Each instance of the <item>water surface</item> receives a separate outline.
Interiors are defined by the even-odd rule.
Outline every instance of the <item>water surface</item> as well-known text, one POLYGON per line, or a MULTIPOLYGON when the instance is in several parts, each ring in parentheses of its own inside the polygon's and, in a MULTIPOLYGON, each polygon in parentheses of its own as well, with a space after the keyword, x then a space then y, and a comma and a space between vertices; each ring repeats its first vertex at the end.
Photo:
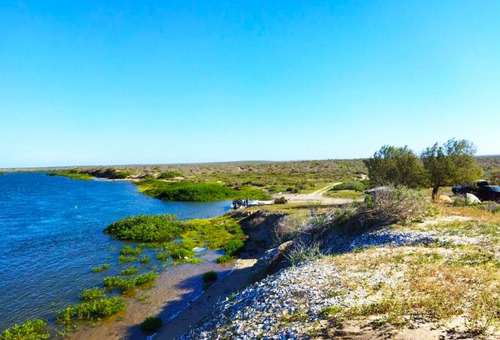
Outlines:
POLYGON ((106 226, 120 218, 140 214, 176 214, 180 219, 199 218, 209 218, 222 215, 229 209, 230 202, 191 203, 185 202, 165 202, 142 195, 132 183, 96 180, 92 181, 82 181, 61 177, 49 177, 43 173, 7 174, 0 176, 0 305, 0 330, 22 322, 29 318, 40 317, 50 319, 54 317, 54 311, 76 301, 82 289, 102 285, 102 278, 107 275, 116 275, 120 269, 117 264, 117 253, 125 243, 113 239, 102 232, 106 226), (104 263, 112 263, 110 270, 102 273, 92 273, 91 269, 104 263))

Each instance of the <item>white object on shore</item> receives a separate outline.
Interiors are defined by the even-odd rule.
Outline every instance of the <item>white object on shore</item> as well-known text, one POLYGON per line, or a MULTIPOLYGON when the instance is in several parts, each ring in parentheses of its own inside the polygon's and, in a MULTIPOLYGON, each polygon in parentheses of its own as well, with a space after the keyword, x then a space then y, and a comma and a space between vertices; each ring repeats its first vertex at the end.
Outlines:
POLYGON ((249 205, 252 206, 269 205, 273 205, 274 203, 274 201, 273 200, 269 201, 265 201, 253 200, 255 201, 251 201, 249 205))
POLYGON ((470 193, 467 193, 466 196, 466 202, 469 204, 480 204, 481 202, 476 196, 470 193))
POLYGON ((193 248, 193 250, 195 254, 195 256, 199 256, 206 255, 208 251, 207 248, 201 247, 197 247, 193 248))

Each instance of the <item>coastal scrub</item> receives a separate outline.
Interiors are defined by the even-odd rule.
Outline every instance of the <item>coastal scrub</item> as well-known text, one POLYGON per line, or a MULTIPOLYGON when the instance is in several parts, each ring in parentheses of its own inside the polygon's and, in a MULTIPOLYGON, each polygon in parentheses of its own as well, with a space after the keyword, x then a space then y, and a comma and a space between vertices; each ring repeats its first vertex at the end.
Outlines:
POLYGON ((20 325, 16 325, 3 331, 0 335, 0 340, 18 340, 23 339, 36 340, 49 339, 50 335, 47 329, 47 324, 44 320, 36 319, 34 320, 29 320, 25 323, 20 325))
POLYGON ((187 201, 204 202, 226 200, 230 200, 239 198, 243 198, 263 200, 271 198, 262 190, 247 186, 235 187, 229 187, 223 184, 211 182, 209 183, 199 183, 186 181, 172 182, 166 182, 153 179, 147 179, 139 182, 138 185, 141 191, 147 195, 153 197, 167 201, 187 201))

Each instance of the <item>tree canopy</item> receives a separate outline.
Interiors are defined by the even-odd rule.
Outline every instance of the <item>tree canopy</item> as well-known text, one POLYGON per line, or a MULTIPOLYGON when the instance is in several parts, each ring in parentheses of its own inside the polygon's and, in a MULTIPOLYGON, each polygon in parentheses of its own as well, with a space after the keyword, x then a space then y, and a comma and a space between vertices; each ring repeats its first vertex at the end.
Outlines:
POLYGON ((440 187, 470 182, 481 177, 482 169, 476 165, 474 156, 476 149, 472 143, 466 140, 460 140, 450 139, 441 146, 437 143, 423 151, 419 157, 407 147, 384 146, 369 159, 364 161, 367 168, 370 180, 372 185, 402 185, 407 187, 416 188, 430 185, 433 189, 432 193, 433 197, 437 194, 440 187))
POLYGON ((422 152, 421 157, 423 163, 430 183, 433 189, 432 193, 433 197, 438 193, 439 187, 443 186, 469 182, 479 178, 482 173, 482 169, 476 165, 474 156, 476 149, 472 143, 466 140, 458 140, 452 139, 441 145, 435 144, 422 152))
POLYGON ((403 185, 408 187, 415 188, 425 184, 426 178, 422 162, 414 152, 407 147, 396 147, 386 145, 376 152, 373 157, 364 161, 365 164, 368 169, 369 177, 372 184, 377 186, 390 184, 399 185, 403 185))

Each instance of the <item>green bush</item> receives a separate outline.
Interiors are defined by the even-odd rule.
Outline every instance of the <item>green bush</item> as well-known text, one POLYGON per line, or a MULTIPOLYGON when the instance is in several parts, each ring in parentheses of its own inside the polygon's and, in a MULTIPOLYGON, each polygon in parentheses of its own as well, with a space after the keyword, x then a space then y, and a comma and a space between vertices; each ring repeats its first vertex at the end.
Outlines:
POLYGON ((110 265, 108 264, 103 264, 102 266, 98 267, 92 268, 92 272, 96 272, 95 273, 104 271, 105 270, 109 269, 110 265))
POLYGON ((226 254, 217 258, 216 262, 219 264, 227 263, 232 261, 235 260, 235 257, 231 255, 227 254, 226 254))
POLYGON ((155 333, 157 331, 161 328, 163 324, 161 318, 160 318, 156 316, 149 316, 151 317, 147 317, 141 324, 140 327, 143 332, 149 334, 155 333))
POLYGON ((79 303, 65 308, 58 312, 56 319, 59 324, 66 325, 71 325, 74 321, 95 320, 99 320, 102 318, 108 317, 126 309, 126 305, 125 302, 117 297, 112 297, 114 298, 102 299, 79 303))
POLYGON ((129 246, 124 246, 120 251, 120 255, 139 255, 142 253, 142 249, 138 247, 134 249, 133 247, 129 246))
POLYGON ((359 191, 361 192, 367 189, 365 184, 363 182, 357 181, 350 181, 348 182, 344 182, 335 186, 329 190, 332 190, 330 191, 349 190, 359 191))
POLYGON ((120 255, 119 258, 119 264, 135 262, 137 260, 137 256, 130 256, 120 255))
POLYGON ((223 248, 226 253, 226 254, 233 255, 239 254, 240 251, 244 248, 245 244, 243 241, 239 240, 229 240, 223 247, 223 248))
POLYGON ((202 202, 226 200, 230 200, 242 197, 252 199, 268 199, 270 196, 261 190, 246 186, 232 188, 220 183, 198 183, 185 181, 175 182, 164 182, 151 179, 139 181, 138 184, 142 191, 149 196, 168 201, 189 201, 202 202))
POLYGON ((148 282, 152 282, 158 278, 158 274, 153 272, 148 272, 150 273, 143 274, 133 278, 113 277, 105 277, 103 281, 104 287, 109 288, 116 288, 123 292, 129 291, 148 282))
POLYGON ((83 301, 92 301, 100 299, 104 297, 104 290, 96 287, 96 288, 87 289, 83 291, 83 292, 80 296, 80 300, 83 301))
POLYGON ((103 232, 111 234, 114 237, 121 240, 130 240, 148 242, 155 242, 170 241, 184 232, 184 225, 178 221, 175 215, 162 215, 158 216, 152 215, 139 215, 122 219, 121 219, 107 227, 103 232))
POLYGON ((149 264, 150 262, 150 258, 149 256, 145 256, 141 258, 140 259, 140 263, 143 264, 149 264))
POLYGON ((167 171, 159 174, 157 178, 160 179, 171 179, 177 177, 181 177, 182 175, 182 173, 178 171, 167 171))
POLYGON ((38 319, 29 320, 25 323, 20 325, 15 325, 12 327, 7 329, 0 333, 0 340, 36 340, 49 339, 50 335, 47 329, 47 324, 45 321, 38 319))
POLYGON ((134 266, 131 266, 131 267, 124 269, 121 270, 121 274, 122 276, 133 275, 138 273, 138 269, 134 266))
POLYGON ((202 278, 205 283, 212 283, 216 281, 218 277, 218 276, 217 272, 213 271, 212 271, 205 273, 202 278))

